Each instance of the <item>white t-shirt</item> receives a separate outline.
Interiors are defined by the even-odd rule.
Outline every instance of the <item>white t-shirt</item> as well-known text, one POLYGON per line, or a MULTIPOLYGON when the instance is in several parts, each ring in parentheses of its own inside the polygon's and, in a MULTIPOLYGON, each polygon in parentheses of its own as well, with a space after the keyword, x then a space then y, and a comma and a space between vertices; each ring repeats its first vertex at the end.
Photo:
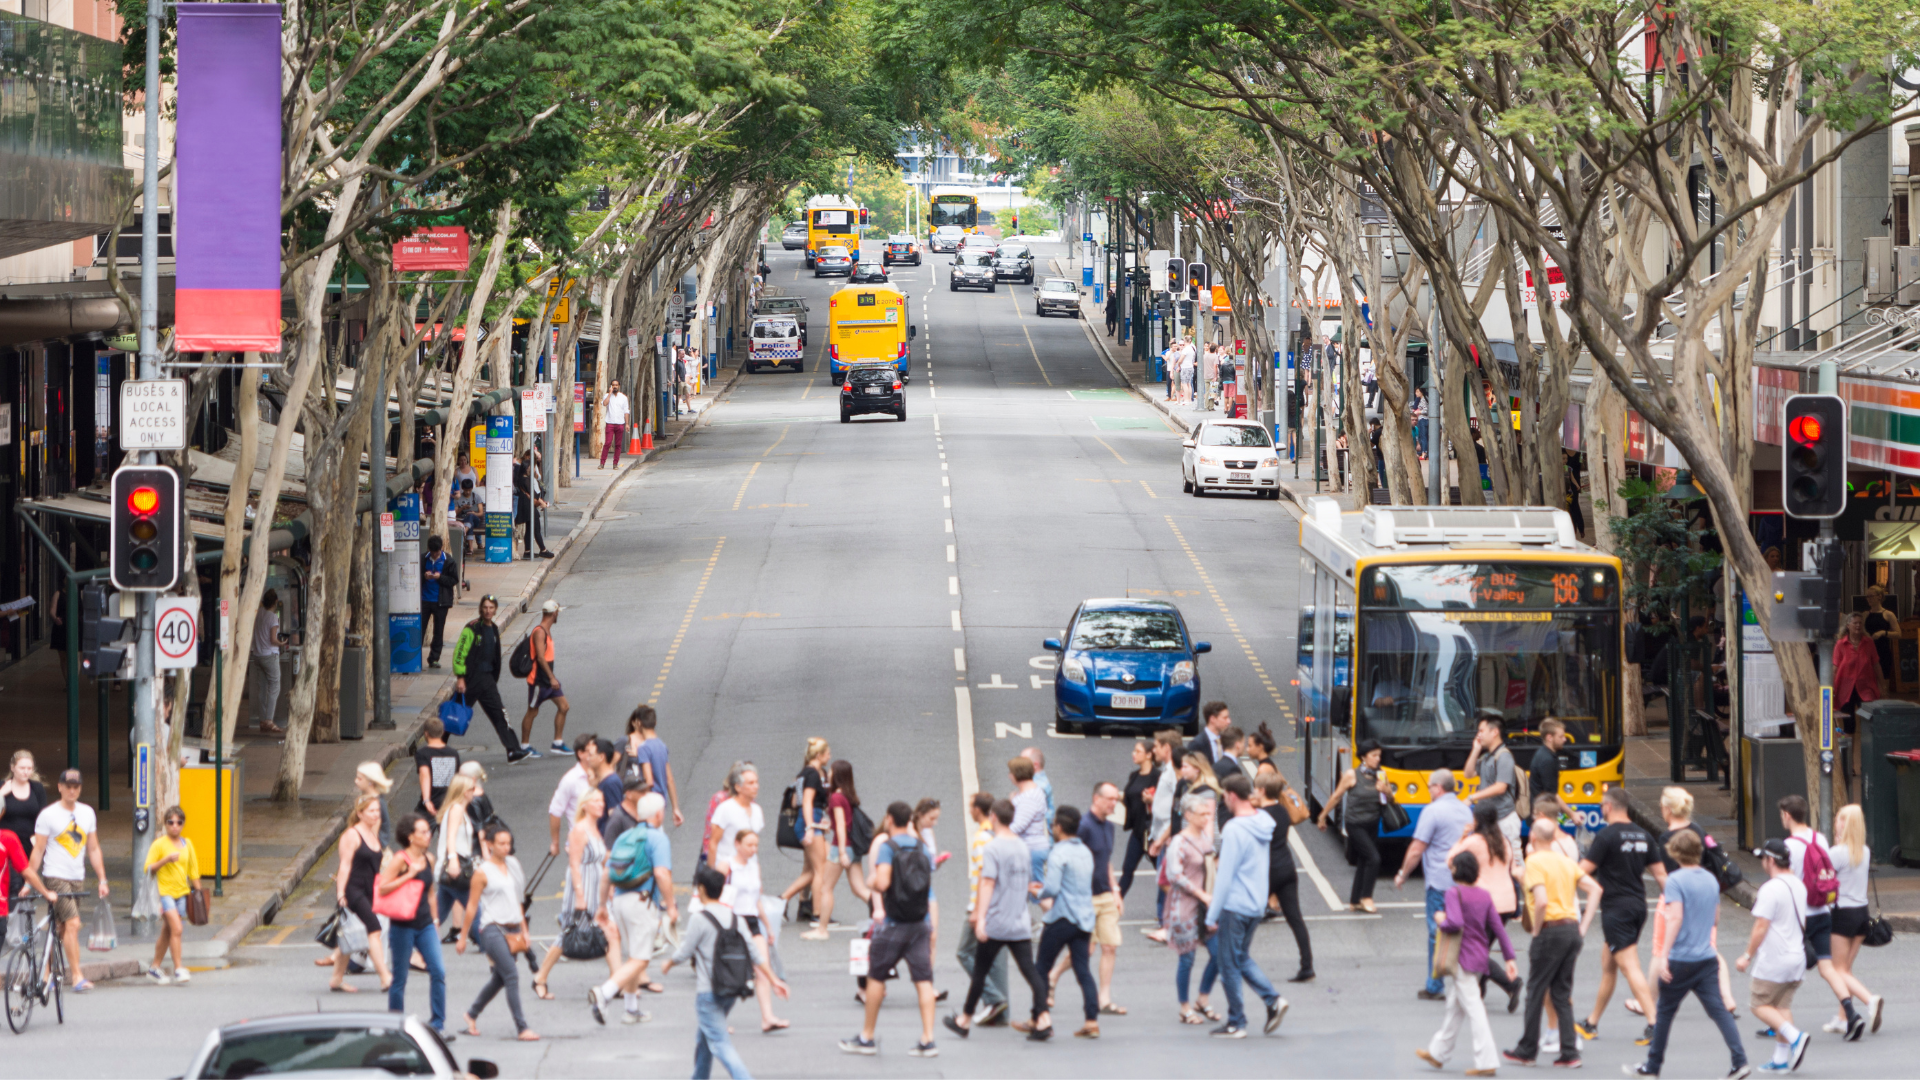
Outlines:
MULTIPOLYGON (((734 861, 735 838, 739 830, 746 829, 758 834, 764 829, 764 813, 756 802, 743 808, 736 799, 730 798, 723 801, 715 810, 710 823, 720 829, 720 838, 712 857, 715 862, 728 865, 734 861)), ((756 914, 751 909, 742 909, 740 914, 756 914)))
POLYGON ((760 866, 757 857, 743 866, 734 864, 730 860, 726 865, 733 866, 728 886, 723 892, 722 902, 733 910, 737 916, 759 918, 762 889, 760 866))
POLYGON ((1868 906, 1870 849, 1862 845, 1863 857, 1859 866, 1852 866, 1848 850, 1844 844, 1830 848, 1830 857, 1835 867, 1839 884, 1836 908, 1858 908, 1868 906))
POLYGON ((254 628, 252 646, 252 655, 262 657, 279 655, 280 620, 277 610, 262 610, 256 617, 254 628))
POLYGON ((45 850, 41 870, 42 876, 74 881, 85 881, 87 841, 97 830, 97 821, 94 809, 83 803, 77 803, 71 812, 57 802, 42 810, 35 821, 35 835, 46 837, 45 850))
POLYGON ((603 414, 605 423, 611 425, 623 425, 627 423, 630 408, 627 396, 622 393, 615 392, 608 395, 605 400, 603 414))
POLYGON ((564 822, 571 823, 580 801, 593 783, 582 766, 576 763, 561 779, 550 802, 548 810, 550 816, 559 818, 564 822))
POLYGON ((1754 918, 1767 918, 1770 925, 1749 970, 1753 978, 1779 983, 1797 983, 1803 980, 1806 972, 1803 941, 1803 926, 1807 910, 1805 888, 1796 874, 1771 876, 1758 890, 1752 912, 1754 918))
MULTIPOLYGON (((1816 831, 1810 830, 1806 833, 1790 836, 1786 843, 1791 859, 1790 869, 1794 877, 1804 883, 1803 862, 1807 844, 1809 840, 1828 853, 1830 862, 1834 855, 1826 839, 1816 831)), ((1811 916, 1829 912, 1829 905, 1812 903, 1809 896, 1809 902, 1806 913, 1811 916)))

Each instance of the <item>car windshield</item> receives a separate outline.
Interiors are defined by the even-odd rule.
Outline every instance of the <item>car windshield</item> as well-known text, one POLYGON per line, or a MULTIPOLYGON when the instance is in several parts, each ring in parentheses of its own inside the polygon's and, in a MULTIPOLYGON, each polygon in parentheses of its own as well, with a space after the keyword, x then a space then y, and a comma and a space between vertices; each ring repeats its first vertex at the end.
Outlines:
POLYGON ((798 298, 766 298, 758 302, 757 306, 761 311, 782 313, 789 312, 799 312, 804 310, 804 301, 798 298))
POLYGON ((1095 610, 1082 612, 1075 624, 1069 647, 1074 650, 1116 650, 1179 651, 1185 649, 1177 618, 1170 612, 1129 610, 1095 610))
POLYGON ((752 335, 757 340, 784 340, 797 338, 799 334, 797 325, 789 320, 761 320, 754 324, 752 335))
POLYGON ((431 1076, 435 1068, 420 1047, 397 1025, 390 1027, 343 1026, 333 1027, 318 1026, 241 1035, 225 1039, 200 1075, 205 1078, 232 1078, 323 1071, 380 1070, 398 1076, 431 1076))
POLYGON ((863 262, 858 265, 863 272, 880 273, 884 273, 882 264, 875 262, 863 262))
POLYGON ((969 252, 961 255, 957 261, 958 265, 976 267, 983 267, 991 265, 991 259, 990 255, 983 253, 969 252))
POLYGON ((1004 258, 1017 258, 1030 256, 1030 250, 1024 245, 1005 245, 999 249, 1000 256, 1004 258))
POLYGON ((1212 424, 1203 428, 1199 442, 1200 446, 1243 447, 1270 447, 1273 443, 1264 428, 1251 426, 1212 424))
POLYGON ((1072 283, 1062 279, 1049 279, 1042 283, 1042 291, 1052 293, 1074 293, 1078 290, 1072 283))

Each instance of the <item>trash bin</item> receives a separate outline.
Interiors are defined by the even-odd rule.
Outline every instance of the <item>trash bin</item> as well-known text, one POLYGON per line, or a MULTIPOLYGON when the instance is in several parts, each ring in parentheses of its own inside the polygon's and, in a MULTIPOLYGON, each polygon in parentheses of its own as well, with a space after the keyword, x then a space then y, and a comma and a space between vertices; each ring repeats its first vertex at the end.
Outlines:
POLYGON ((1898 817, 1898 847, 1889 851, 1890 859, 1898 865, 1920 866, 1920 750, 1906 750, 1886 754, 1885 759, 1894 771, 1897 795, 1898 817))
POLYGON ((1920 704, 1894 699, 1883 699, 1861 705, 1856 728, 1860 742, 1861 781, 1859 798, 1866 821, 1868 846, 1883 861, 1897 844, 1920 858, 1920 847, 1907 847, 1900 839, 1896 773, 1888 755, 1920 748, 1920 704))

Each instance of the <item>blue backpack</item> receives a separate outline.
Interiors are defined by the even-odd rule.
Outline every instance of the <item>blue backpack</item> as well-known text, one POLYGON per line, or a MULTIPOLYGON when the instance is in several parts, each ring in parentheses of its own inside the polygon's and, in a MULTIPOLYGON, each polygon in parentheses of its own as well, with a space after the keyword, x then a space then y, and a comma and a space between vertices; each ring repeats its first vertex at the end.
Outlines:
POLYGON ((641 823, 621 834, 616 840, 609 854, 609 879, 616 889, 623 892, 636 891, 650 884, 654 869, 647 840, 651 825, 641 823))

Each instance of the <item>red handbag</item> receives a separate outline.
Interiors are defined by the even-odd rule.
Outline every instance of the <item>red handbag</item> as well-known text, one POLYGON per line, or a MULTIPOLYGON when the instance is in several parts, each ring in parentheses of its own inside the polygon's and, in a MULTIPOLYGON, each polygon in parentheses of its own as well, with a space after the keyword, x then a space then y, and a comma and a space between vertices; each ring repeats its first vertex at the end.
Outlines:
POLYGON ((376 885, 372 907, 376 915, 384 916, 393 921, 410 922, 418 915, 426 882, 415 875, 394 889, 383 894, 376 885))

